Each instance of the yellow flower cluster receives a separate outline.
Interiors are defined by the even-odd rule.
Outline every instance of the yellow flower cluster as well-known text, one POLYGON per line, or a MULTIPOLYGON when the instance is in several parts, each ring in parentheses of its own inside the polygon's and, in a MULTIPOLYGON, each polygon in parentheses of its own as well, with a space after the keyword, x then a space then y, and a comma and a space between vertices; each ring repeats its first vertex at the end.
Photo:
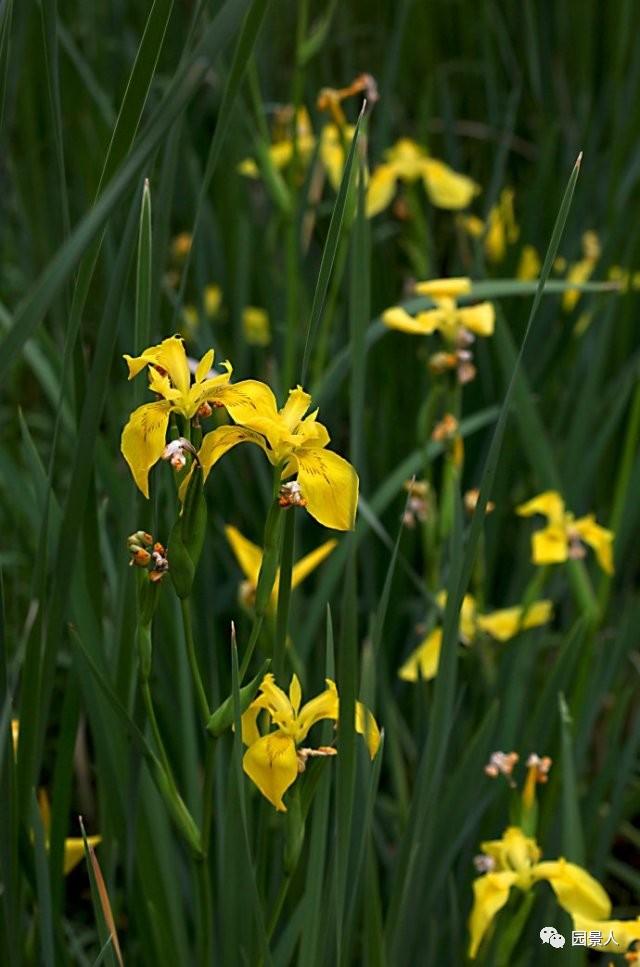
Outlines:
MULTIPOLYGON (((367 216, 371 218, 388 208, 395 196, 398 184, 422 183, 430 202, 436 207, 449 210, 461 210, 467 207, 480 191, 480 186, 470 178, 455 171, 443 162, 430 156, 424 148, 409 138, 402 138, 384 153, 384 161, 372 170, 366 189, 365 208, 367 216)), ((294 118, 292 109, 284 109, 278 114, 272 142, 267 151, 268 162, 276 171, 282 171, 295 162, 305 170, 316 155, 333 189, 338 190, 355 128, 342 118, 324 124, 317 139, 306 108, 299 108, 294 118)), ((238 166, 239 173, 253 179, 260 177, 259 163, 253 158, 246 158, 238 166)))
POLYGON ((290 391, 286 404, 279 410, 273 392, 266 384, 252 379, 231 383, 232 366, 224 361, 222 373, 211 373, 215 353, 210 349, 197 364, 192 377, 182 338, 173 336, 146 350, 138 357, 125 356, 131 379, 148 367, 150 389, 158 398, 137 408, 131 415, 122 433, 121 448, 137 485, 145 497, 149 496, 149 472, 168 449, 166 439, 170 418, 175 416, 188 423, 199 414, 208 415, 213 407, 224 408, 236 424, 219 427, 204 436, 197 457, 206 478, 217 461, 238 443, 251 442, 260 447, 274 467, 280 468, 283 482, 295 475, 297 480, 283 484, 283 502, 303 506, 323 525, 336 530, 353 529, 358 499, 358 477, 353 467, 343 458, 326 448, 331 439, 327 430, 317 419, 318 410, 308 413, 312 398, 300 387, 290 391))

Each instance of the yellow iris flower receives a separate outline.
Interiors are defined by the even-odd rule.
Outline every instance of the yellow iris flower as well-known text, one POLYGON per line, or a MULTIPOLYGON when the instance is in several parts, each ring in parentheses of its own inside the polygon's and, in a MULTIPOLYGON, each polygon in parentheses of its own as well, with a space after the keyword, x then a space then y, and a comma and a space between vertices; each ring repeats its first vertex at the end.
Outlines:
MULTIPOLYGON (((65 839, 64 846, 63 871, 66 876, 77 866, 84 857, 84 842, 82 837, 71 837, 65 839)), ((45 836, 45 844, 48 851, 49 848, 49 835, 51 824, 50 806, 47 794, 44 789, 39 789, 38 794, 38 803, 45 836)), ((87 837, 87 841, 90 846, 94 847, 101 842, 101 835, 87 837)))
POLYGON ((438 208, 458 210, 466 208, 481 189, 472 179, 456 172, 443 162, 429 156, 426 150, 410 139, 404 137, 385 153, 385 161, 373 170, 368 183, 366 199, 366 214, 371 218, 388 207, 395 195, 398 182, 412 183, 421 180, 431 203, 438 208))
POLYGON ((448 343, 456 345, 465 333, 471 333, 482 336, 491 336, 494 330, 495 312, 493 305, 489 302, 484 302, 468 307, 458 307, 456 299, 460 296, 471 292, 471 279, 464 277, 459 278, 441 279, 415 283, 415 293, 431 298, 436 304, 435 308, 422 311, 413 317, 404 309, 398 306, 387 309, 382 316, 383 323, 392 329, 415 335, 430 335, 438 331, 448 343))
MULTIPOLYGON (((317 410, 305 416, 312 399, 301 387, 291 390, 285 406, 278 410, 274 395, 266 384, 252 379, 238 385, 252 405, 250 413, 248 405, 243 407, 242 426, 222 426, 204 436, 198 456, 206 477, 216 462, 233 447, 240 443, 249 442, 258 445, 265 453, 273 466, 282 466, 283 479, 297 473, 297 481, 284 484, 280 504, 304 506, 318 522, 331 529, 350 530, 354 527, 359 485, 357 473, 348 461, 326 448, 330 438, 327 429, 317 421, 317 410)), ((227 407, 235 420, 235 411, 227 407)))
POLYGON ((613 553, 613 532, 599 525, 592 514, 575 519, 573 514, 566 511, 564 500, 557 491, 545 491, 529 501, 517 507, 515 512, 521 516, 531 516, 539 513, 547 518, 547 526, 532 535, 532 559, 535 564, 544 565, 564 562, 570 558, 583 558, 585 553, 584 544, 591 546, 595 553, 600 567, 608 574, 614 574, 613 553))
MULTIPOLYGON (((242 740, 248 747, 243 758, 243 770, 278 811, 287 811, 282 797, 303 770, 307 755, 317 750, 297 750, 313 725, 322 720, 339 721, 339 698, 335 683, 327 678, 324 691, 301 707, 301 687, 296 674, 292 677, 288 695, 275 684, 274 676, 269 673, 263 679, 257 697, 242 716, 242 740), (267 713, 275 729, 262 736, 258 729, 257 719, 262 710, 267 713)), ((361 703, 357 701, 355 712, 355 728, 365 739, 371 758, 375 758, 380 742, 380 732, 372 713, 361 703)), ((335 749, 324 748, 317 751, 322 755, 335 754, 335 749)))
MULTIPOLYGON (((472 643, 480 632, 485 632, 497 641, 505 642, 517 635, 520 631, 542 625, 551 620, 553 612, 552 601, 542 600, 531 604, 526 610, 521 606, 514 606, 486 614, 479 614, 473 596, 468 594, 464 596, 460 614, 459 632, 461 640, 468 645, 472 643)), ((431 680, 437 673, 442 643, 442 627, 437 626, 427 636, 403 664, 398 673, 399 677, 406 681, 431 680)), ((442 609, 446 603, 446 592, 439 592, 435 599, 442 609)))
MULTIPOLYGON (((367 217, 373 217, 390 205, 396 192, 398 182, 410 183, 421 180, 432 204, 442 209, 459 210, 467 207, 480 190, 480 186, 467 176, 458 173, 443 162, 429 156, 426 150, 409 138, 398 140, 385 154, 385 161, 374 169, 367 183, 365 207, 367 217)), ((348 152, 356 127, 346 123, 339 124, 330 122, 323 125, 318 139, 314 134, 308 112, 302 107, 296 117, 297 137, 297 158, 303 169, 310 164, 317 146, 319 160, 333 189, 337 191, 340 185, 348 152)), ((277 131, 268 152, 270 162, 277 171, 285 170, 294 160, 295 152, 291 123, 277 131)), ((246 158, 238 165, 238 172, 255 180, 260 174, 259 164, 252 158, 246 158)))
POLYGON ((135 378, 147 366, 149 371, 149 389, 160 397, 157 401, 141 405, 133 412, 122 433, 121 449, 138 487, 145 497, 149 497, 148 472, 160 459, 166 444, 167 427, 171 413, 176 413, 188 420, 192 419, 204 403, 223 406, 239 423, 253 411, 253 403, 243 390, 247 382, 230 385, 231 366, 229 362, 222 363, 226 372, 213 376, 209 376, 214 359, 214 350, 208 350, 196 367, 193 383, 183 342, 179 336, 173 336, 147 349, 138 357, 124 356, 129 369, 129 379, 135 378))
MULTIPOLYGON (((281 171, 289 167, 297 153, 297 160, 304 170, 309 164, 318 145, 318 157, 334 190, 338 190, 346 160, 346 156, 356 127, 346 124, 339 126, 334 123, 327 123, 321 128, 319 144, 313 131, 308 112, 305 108, 299 108, 296 117, 296 141, 294 145, 292 122, 277 124, 274 130, 274 140, 268 149, 269 161, 276 170, 281 171)), ((253 158, 246 158, 238 165, 239 174, 255 179, 260 176, 259 164, 253 158)))
POLYGON ((481 843, 483 866, 490 870, 476 879, 473 886, 474 901, 469 920, 470 941, 469 958, 475 958, 481 943, 499 911, 506 905, 512 886, 526 892, 538 882, 545 880, 550 884, 560 905, 574 917, 604 920, 610 915, 611 905, 607 894, 598 882, 584 869, 561 858, 554 861, 540 862, 541 851, 533 838, 527 837, 519 827, 510 826, 499 840, 481 843))
MULTIPOLYGON (((240 595, 242 602, 249 606, 253 604, 263 557, 263 550, 243 536, 238 529, 232 526, 225 526, 225 533, 234 554, 245 576, 245 580, 241 586, 240 595)), ((325 560, 337 545, 337 540, 329 540, 297 562, 292 569, 291 581, 292 589, 296 587, 325 560)), ((279 571, 278 569, 270 600, 270 608, 274 609, 277 604, 279 585, 279 571)))

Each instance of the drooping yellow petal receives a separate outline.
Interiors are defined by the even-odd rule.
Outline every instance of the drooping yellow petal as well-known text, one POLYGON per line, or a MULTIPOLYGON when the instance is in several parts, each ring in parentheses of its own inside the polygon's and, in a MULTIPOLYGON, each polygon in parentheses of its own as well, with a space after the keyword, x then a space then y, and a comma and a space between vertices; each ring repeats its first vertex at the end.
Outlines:
POLYGON ((337 540, 329 540, 313 551, 304 557, 293 566, 292 573, 292 588, 296 587, 326 559, 337 545, 337 540))
POLYGON ((565 504, 563 499, 557 491, 550 490, 540 494, 528 501, 516 507, 516 513, 520 516, 532 516, 536 514, 540 514, 547 517, 550 523, 561 524, 564 522, 565 510, 565 504))
POLYGON ((598 949, 610 953, 624 954, 633 943, 640 942, 640 917, 630 920, 598 920, 578 915, 573 917, 574 930, 581 932, 589 938, 589 948, 598 949), (601 942, 595 939, 601 937, 601 942))
POLYGON ((339 716, 339 700, 336 685, 332 680, 326 679, 327 687, 324 691, 305 704, 300 711, 296 721, 296 742, 299 743, 304 740, 313 725, 322 720, 330 720, 337 721, 339 716))
POLYGON ((147 365, 158 366, 168 374, 174 387, 178 389, 183 394, 187 395, 190 384, 190 372, 182 338, 178 336, 172 336, 158 344, 148 348, 138 357, 124 356, 129 368, 129 379, 133 378, 147 365))
POLYGON ((456 172, 443 162, 432 158, 427 158, 423 164, 423 182, 430 201, 436 207, 449 210, 460 210, 466 208, 480 191, 480 186, 470 178, 456 172))
POLYGON ((225 527, 225 534, 239 565, 248 581, 256 588, 263 555, 261 548, 254 544, 241 534, 236 527, 229 525, 225 527))
POLYGON ((402 680, 414 682, 421 679, 428 680, 432 679, 437 673, 442 642, 442 629, 438 627, 433 629, 418 647, 413 652, 401 667, 398 674, 402 680))
POLYGON ((282 797, 298 776, 298 768, 295 742, 291 737, 277 730, 259 739, 248 748, 243 757, 243 769, 260 791, 273 805, 278 811, 287 812, 282 797))
POLYGON ((381 739, 380 731, 374 716, 370 710, 362 703, 357 701, 355 707, 355 730, 364 737, 372 761, 377 753, 381 739))
POLYGON ((567 560, 569 555, 569 546, 565 528, 558 525, 550 525, 532 534, 532 558, 534 563, 538 565, 561 563, 567 560))
POLYGON ((429 335, 435 332, 443 323, 444 317, 442 310, 438 309, 427 310, 419 313, 416 317, 411 316, 406 310, 400 307, 391 307, 382 314, 382 322, 390 328, 410 334, 419 335, 429 335))
POLYGON ((553 889, 561 906, 572 915, 602 920, 606 920, 611 915, 611 904, 605 889, 586 870, 561 858, 557 860, 539 863, 533 868, 532 873, 535 880, 547 880, 553 889))
MULTIPOLYGON (((80 862, 84 857, 84 843, 82 838, 66 838, 64 845, 64 850, 63 871, 65 876, 71 872, 80 862)), ((101 841, 102 837, 98 835, 87 837, 88 844, 92 847, 97 846, 101 841)))
POLYGON ((262 710, 261 705, 252 702, 241 717, 242 742, 248 746, 252 745, 260 739, 260 733, 257 726, 257 718, 262 710))
POLYGON ((165 447, 167 427, 172 404, 168 401, 163 400, 142 405, 133 412, 123 430, 121 438, 121 451, 130 468, 136 484, 145 497, 149 498, 148 477, 149 471, 160 458, 165 447))
POLYGON ((471 291, 472 285, 470 277, 451 277, 453 278, 435 279, 417 282, 414 287, 416 294, 429 297, 435 300, 446 298, 457 299, 460 295, 469 294, 471 291))
POLYGON ((470 942, 469 951, 469 958, 474 959, 485 935, 497 914, 507 903, 511 889, 517 879, 517 874, 509 871, 490 872, 476 879, 473 884, 474 900, 469 921, 470 942))
POLYGON ((290 390, 287 400, 284 406, 280 411, 280 417, 291 433, 295 430, 309 408, 311 401, 311 396, 303 390, 301 386, 298 386, 294 389, 290 390))
POLYGON ((457 314, 457 320, 458 325, 478 335, 487 337, 492 335, 494 331, 495 319, 495 310, 493 304, 489 302, 483 302, 472 306, 458 309, 457 314))
POLYGON ((254 443, 267 453, 264 439, 260 434, 239 426, 222 426, 208 433, 204 436, 198 456, 202 466, 205 480, 216 462, 232 448, 241 443, 254 443))
POLYGON ((387 208, 393 199, 396 191, 396 182, 397 176, 395 168, 389 164, 381 164, 371 174, 368 182, 365 202, 367 218, 371 218, 387 208))
POLYGON ((593 548, 598 562, 604 571, 611 576, 614 572, 613 550, 614 533, 597 523, 593 515, 588 515, 573 522, 570 527, 578 533, 583 541, 593 548))
POLYGON ((533 603, 527 610, 523 620, 523 607, 517 606, 498 610, 488 614, 479 616, 477 620, 478 627, 489 634, 495 639, 502 642, 509 640, 522 630, 540 626, 551 620, 553 613, 553 606, 551 601, 544 600, 533 603))
POLYGON ((349 462, 334 452, 323 449, 301 448, 294 453, 298 468, 297 478, 308 512, 320 523, 329 528, 344 531, 353 529, 357 509, 359 482, 356 472, 349 462))

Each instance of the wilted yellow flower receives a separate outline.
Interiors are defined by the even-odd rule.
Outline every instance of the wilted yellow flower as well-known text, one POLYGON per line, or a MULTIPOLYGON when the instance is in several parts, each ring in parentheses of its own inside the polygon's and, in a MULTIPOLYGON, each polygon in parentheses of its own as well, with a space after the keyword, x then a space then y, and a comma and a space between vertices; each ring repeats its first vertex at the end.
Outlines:
MULTIPOLYGON (((337 454, 326 449, 330 439, 327 429, 317 421, 317 409, 305 417, 312 399, 300 386, 290 391, 287 403, 279 411, 273 393, 266 384, 253 380, 238 384, 251 407, 243 406, 241 426, 223 426, 205 435, 198 456, 206 477, 216 462, 233 447, 240 443, 254 443, 263 450, 274 467, 282 467, 282 480, 297 473, 297 481, 283 484, 282 505, 303 505, 319 523, 336 530, 353 529, 358 498, 358 476, 350 463, 337 454)), ((227 408, 235 420, 235 413, 227 408)))
MULTIPOLYGON (((472 595, 466 594, 463 599, 460 615, 459 634, 463 643, 470 646, 475 640, 480 632, 484 632, 496 640, 502 642, 508 641, 521 631, 545 624, 551 620, 553 611, 552 603, 548 600, 541 600, 533 603, 526 609, 522 606, 515 606, 484 614, 478 613, 475 600, 472 595)), ((438 625, 431 631, 400 668, 398 676, 405 681, 431 680, 437 673, 442 643, 442 627, 438 625)), ((444 608, 446 601, 446 592, 442 591, 435 597, 439 607, 444 608)))
POLYGON ((473 180, 456 172, 443 162, 429 156, 426 150, 410 139, 404 137, 385 153, 385 162, 379 165, 371 174, 367 188, 366 203, 366 212, 369 218, 374 216, 389 206, 395 194, 398 181, 409 183, 421 180, 431 203, 438 208, 458 210, 467 207, 481 189, 473 180))
MULTIPOLYGON (((64 850, 63 871, 65 875, 71 872, 84 857, 84 842, 82 837, 73 837, 65 839, 64 850)), ((49 801, 45 790, 41 788, 38 792, 38 802, 40 814, 45 836, 45 844, 47 851, 49 848, 49 836, 51 824, 51 817, 49 801)), ((101 842, 102 836, 96 835, 87 837, 87 841, 90 846, 94 847, 101 842)))
MULTIPOLYGON (((237 528, 229 525, 225 527, 225 533, 234 554, 245 576, 240 593, 241 599, 245 605, 251 606, 254 602, 258 579, 263 559, 263 550, 243 536, 237 528)), ((337 541, 329 540, 297 562, 292 569, 291 581, 292 589, 296 587, 326 559, 337 545, 337 541)), ((279 588, 279 571, 278 569, 270 600, 271 609, 276 608, 279 588)))
POLYGON ((533 245, 525 244, 522 249, 516 273, 516 278, 525 281, 538 279, 541 267, 541 261, 537 250, 533 245))
MULTIPOLYGON (((293 674, 288 695, 277 686, 273 674, 266 674, 260 687, 260 693, 242 716, 242 740, 248 747, 243 758, 243 769, 260 791, 279 811, 287 811, 282 797, 303 770, 307 756, 315 754, 335 755, 335 749, 322 748, 318 750, 298 749, 313 725, 322 720, 339 721, 339 698, 335 683, 327 678, 325 690, 301 708, 301 688, 297 676, 293 674), (276 730, 262 735, 258 729, 257 718, 264 709, 276 730)), ((357 701, 355 711, 355 728, 365 739, 371 758, 375 758, 380 742, 380 732, 372 713, 361 703, 357 701)))
POLYGON ((544 565, 563 562, 570 558, 579 559, 585 556, 585 543, 591 546, 602 569, 609 574, 614 574, 613 553, 614 533, 597 523, 593 513, 576 519, 572 513, 566 511, 564 501, 557 491, 546 491, 516 508, 516 513, 521 516, 529 516, 540 514, 546 517, 548 522, 547 526, 532 535, 532 559, 535 564, 544 565))
POLYGON ((246 342, 250 345, 254 345, 263 347, 268 345, 271 341, 271 333, 268 313, 264 309, 253 306, 246 306, 243 311, 242 316, 242 321, 243 331, 246 342))
POLYGON ((598 882, 584 869, 563 859, 540 862, 541 851, 533 838, 527 837, 519 827, 511 826, 505 830, 502 839, 481 843, 482 854, 477 865, 486 872, 474 881, 474 901, 469 921, 470 940, 469 957, 475 958, 482 940, 499 912, 506 904, 513 886, 525 892, 529 890, 538 882, 544 880, 550 884, 560 905, 574 917, 605 919, 610 915, 611 905, 607 894, 598 882))
POLYGON ((193 419, 204 402, 226 407, 232 416, 239 421, 251 415, 255 408, 251 396, 246 396, 245 387, 254 385, 252 380, 233 385, 229 383, 232 367, 228 361, 223 363, 224 373, 208 378, 214 359, 214 350, 209 350, 198 363, 192 384, 190 370, 182 339, 175 336, 148 348, 138 357, 124 356, 129 369, 129 379, 135 378, 146 366, 149 371, 149 389, 161 398, 157 401, 142 405, 133 412, 122 433, 121 449, 138 487, 145 496, 149 497, 148 482, 148 471, 159 461, 165 448, 168 423, 172 411, 187 420, 193 419))
POLYGON ((422 311, 413 316, 400 306, 391 307, 382 314, 382 320, 389 328, 415 335, 429 335, 439 331, 449 345, 459 348, 467 348, 473 340, 473 335, 490 336, 494 332, 495 311, 491 302, 483 302, 469 307, 458 307, 456 299, 461 295, 471 292, 471 280, 465 277, 460 278, 441 279, 415 283, 416 294, 430 297, 436 304, 435 308, 422 311))

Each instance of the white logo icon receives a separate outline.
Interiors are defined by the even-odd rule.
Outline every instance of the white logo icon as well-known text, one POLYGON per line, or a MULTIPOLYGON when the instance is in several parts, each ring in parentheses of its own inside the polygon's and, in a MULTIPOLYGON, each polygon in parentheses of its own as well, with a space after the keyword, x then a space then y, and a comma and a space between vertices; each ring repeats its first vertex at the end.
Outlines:
POLYGON ((555 948, 562 948, 565 944, 565 937, 557 931, 555 927, 548 926, 542 928, 540 931, 540 938, 543 944, 548 944, 555 948))

